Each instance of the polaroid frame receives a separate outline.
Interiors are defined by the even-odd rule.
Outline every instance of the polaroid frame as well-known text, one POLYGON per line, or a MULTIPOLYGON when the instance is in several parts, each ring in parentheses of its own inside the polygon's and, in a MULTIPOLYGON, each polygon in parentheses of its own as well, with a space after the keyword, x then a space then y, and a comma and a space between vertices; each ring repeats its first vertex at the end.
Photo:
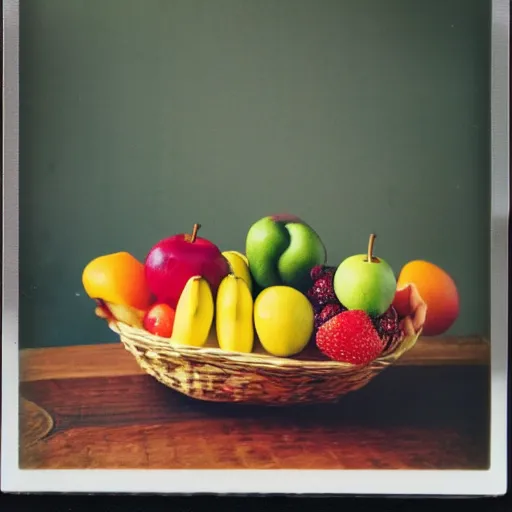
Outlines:
POLYGON ((18 198, 19 174, 18 159, 19 123, 19 0, 4 0, 3 8, 3 210, 2 394, 1 457, 1 491, 8 492, 140 493, 288 494, 427 495, 503 495, 507 487, 507 387, 509 200, 509 0, 492 0, 491 55, 491 202, 491 341, 491 391, 490 468, 484 471, 418 470, 255 470, 20 470, 18 462, 18 397, 19 375, 18 336, 19 287, 18 276, 19 205, 18 198))

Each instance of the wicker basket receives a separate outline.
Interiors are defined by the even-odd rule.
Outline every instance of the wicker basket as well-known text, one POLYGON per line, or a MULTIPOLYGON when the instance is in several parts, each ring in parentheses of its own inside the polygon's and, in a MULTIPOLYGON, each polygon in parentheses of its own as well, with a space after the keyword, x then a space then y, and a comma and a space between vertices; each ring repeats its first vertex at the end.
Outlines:
POLYGON ((108 320, 110 328, 119 335, 124 346, 134 357, 143 370, 168 387, 196 399, 208 401, 276 405, 314 403, 335 401, 344 394, 361 388, 380 372, 392 364, 414 345, 420 334, 425 317, 426 307, 414 289, 410 295, 412 315, 404 319, 404 337, 395 341, 376 359, 368 365, 356 365, 328 360, 316 348, 313 342, 298 356, 291 358, 274 357, 265 353, 257 339, 254 352, 249 354, 225 351, 219 348, 213 333, 206 346, 201 348, 169 343, 167 339, 154 336, 143 330, 131 327, 113 319, 108 320))

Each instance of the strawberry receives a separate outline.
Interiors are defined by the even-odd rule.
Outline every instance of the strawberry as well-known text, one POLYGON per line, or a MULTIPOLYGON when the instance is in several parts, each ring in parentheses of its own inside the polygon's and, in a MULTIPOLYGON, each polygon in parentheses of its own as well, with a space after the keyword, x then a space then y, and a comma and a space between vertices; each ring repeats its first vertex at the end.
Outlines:
POLYGON ((316 336, 316 343, 321 352, 333 360, 360 365, 370 363, 382 352, 384 345, 370 318, 364 311, 353 310, 340 313, 323 324, 318 330, 316 336))

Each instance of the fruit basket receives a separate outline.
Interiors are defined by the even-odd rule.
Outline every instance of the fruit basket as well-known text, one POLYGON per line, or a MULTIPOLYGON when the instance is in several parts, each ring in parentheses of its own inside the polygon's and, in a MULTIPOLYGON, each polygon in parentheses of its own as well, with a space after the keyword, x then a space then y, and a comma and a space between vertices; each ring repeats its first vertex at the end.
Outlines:
POLYGON ((459 308, 456 288, 447 275, 421 261, 408 266, 422 269, 423 280, 406 274, 407 264, 397 280, 391 267, 373 252, 375 234, 370 235, 367 253, 347 257, 336 267, 328 266, 325 247, 312 228, 296 217, 279 215, 262 219, 251 227, 247 236, 247 254, 220 250, 215 244, 196 235, 200 225, 195 223, 192 234, 180 234, 162 240, 152 248, 143 264, 127 252, 99 256, 85 267, 82 278, 87 295, 96 301, 96 315, 104 319, 143 370, 164 385, 180 393, 202 401, 279 405, 331 402, 350 392, 360 389, 414 346, 420 334, 440 334, 456 317, 459 308), (436 297, 427 322, 427 303, 422 296, 425 291, 436 297))
POLYGON ((206 401, 274 405, 284 405, 333 402, 348 393, 362 388, 383 370, 397 361, 402 355, 413 347, 421 332, 424 315, 418 295, 411 294, 411 309, 414 315, 403 320, 403 337, 396 339, 374 360, 368 364, 358 365, 326 359, 311 342, 302 353, 292 358, 282 358, 266 354, 257 341, 255 350, 251 353, 239 353, 219 349, 213 333, 204 347, 195 347, 171 343, 167 340, 113 319, 108 320, 109 327, 118 334, 123 345, 134 357, 140 367, 147 373, 169 388, 193 398, 206 401))

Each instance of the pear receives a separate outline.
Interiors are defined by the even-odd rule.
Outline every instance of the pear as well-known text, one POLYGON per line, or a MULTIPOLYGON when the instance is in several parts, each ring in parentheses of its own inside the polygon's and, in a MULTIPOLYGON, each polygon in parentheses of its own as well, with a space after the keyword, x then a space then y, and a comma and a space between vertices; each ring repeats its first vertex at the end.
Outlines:
POLYGON ((253 224, 248 231, 246 239, 246 254, 249 262, 249 266, 255 288, 264 289, 271 286, 284 285, 306 292, 311 285, 310 272, 314 266, 325 264, 327 257, 326 248, 317 232, 304 221, 294 215, 280 214, 262 218, 253 224))

